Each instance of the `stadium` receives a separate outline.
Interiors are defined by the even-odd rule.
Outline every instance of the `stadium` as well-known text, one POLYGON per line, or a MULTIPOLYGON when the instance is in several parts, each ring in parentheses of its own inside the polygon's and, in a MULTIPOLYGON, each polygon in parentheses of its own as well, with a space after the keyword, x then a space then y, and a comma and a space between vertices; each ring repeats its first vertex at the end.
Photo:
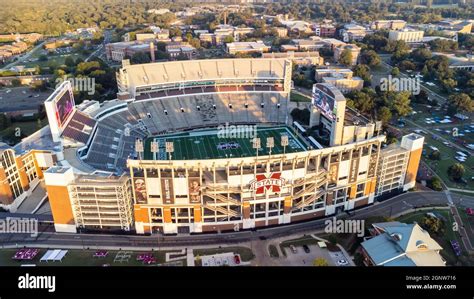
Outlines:
POLYGON ((43 163, 39 177, 44 179, 57 232, 75 232, 79 229, 134 231, 139 234, 161 233, 165 234, 219 232, 247 229, 286 224, 331 215, 371 204, 376 197, 408 190, 414 186, 424 138, 413 133, 403 137, 400 144, 385 147, 380 123, 368 119, 346 106, 346 100, 338 89, 328 84, 316 84, 313 88, 313 101, 309 104, 311 119, 308 127, 292 119, 290 112, 299 105, 290 101, 292 62, 287 59, 263 58, 178 61, 131 65, 126 59, 117 73, 118 94, 116 100, 100 103, 89 100, 75 106, 71 87, 67 81, 60 85, 45 103, 49 126, 21 143, 16 151, 20 158, 31 150, 51 151, 50 163, 43 163), (316 139, 306 131, 310 128, 318 132, 316 139))

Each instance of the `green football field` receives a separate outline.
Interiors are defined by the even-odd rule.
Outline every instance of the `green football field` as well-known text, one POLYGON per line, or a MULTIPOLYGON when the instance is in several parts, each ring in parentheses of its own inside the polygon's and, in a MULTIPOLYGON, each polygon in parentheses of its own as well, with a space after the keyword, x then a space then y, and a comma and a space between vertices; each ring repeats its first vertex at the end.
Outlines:
MULTIPOLYGON (((165 160, 169 158, 165 150, 165 142, 173 142, 174 148, 172 155, 172 160, 188 160, 211 159, 256 156, 256 150, 252 148, 252 138, 247 137, 250 135, 240 132, 237 138, 231 133, 221 133, 219 136, 219 131, 215 129, 203 130, 148 138, 145 142, 145 159, 150 160, 165 160), (159 151, 155 158, 151 150, 151 143, 153 140, 157 141, 159 146, 159 151), (218 148, 220 145, 227 145, 227 149, 218 148)), ((283 146, 281 146, 281 135, 288 135, 289 144, 284 151, 288 153, 307 150, 304 144, 298 137, 294 135, 291 129, 287 127, 282 126, 280 127, 262 127, 257 128, 257 136, 261 141, 261 148, 258 155, 266 155, 270 152, 266 145, 267 137, 274 137, 274 146, 272 149, 272 154, 279 154, 284 152, 283 146)))

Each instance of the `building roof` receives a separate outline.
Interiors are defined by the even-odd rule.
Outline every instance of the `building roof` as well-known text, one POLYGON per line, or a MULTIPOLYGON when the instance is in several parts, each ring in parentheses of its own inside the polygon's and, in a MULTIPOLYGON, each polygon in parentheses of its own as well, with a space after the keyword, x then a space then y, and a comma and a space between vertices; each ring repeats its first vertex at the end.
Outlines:
POLYGON ((361 244, 367 253, 376 265, 393 266, 444 266, 444 262, 438 252, 442 247, 434 240, 430 236, 428 232, 423 229, 417 224, 408 224, 397 222, 389 222, 387 223, 376 223, 372 226, 383 232, 379 235, 366 241, 361 244))

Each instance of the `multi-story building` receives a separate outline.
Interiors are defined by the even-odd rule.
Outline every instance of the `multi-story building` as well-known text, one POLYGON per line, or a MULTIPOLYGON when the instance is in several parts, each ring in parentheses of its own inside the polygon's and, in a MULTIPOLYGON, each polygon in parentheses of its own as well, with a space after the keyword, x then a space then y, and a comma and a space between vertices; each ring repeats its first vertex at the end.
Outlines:
POLYGON ((353 65, 357 64, 361 48, 354 44, 342 44, 344 45, 339 45, 335 47, 334 48, 334 60, 338 62, 341 55, 344 51, 350 51, 352 55, 352 58, 351 65, 353 65))
POLYGON ((263 53, 262 58, 286 58, 291 60, 294 64, 301 65, 313 65, 320 66, 324 64, 324 58, 319 55, 319 52, 299 52, 290 51, 286 52, 279 52, 263 53))
POLYGON ((335 37, 336 33, 336 28, 334 25, 330 24, 316 24, 312 27, 314 27, 314 31, 317 36, 323 37, 327 37, 331 38, 335 37))
POLYGON ((404 29, 406 25, 406 21, 400 20, 378 20, 373 22, 372 22, 370 27, 375 30, 400 30, 404 29))
POLYGON ((187 43, 179 42, 171 42, 166 45, 165 50, 166 48, 166 52, 170 57, 171 59, 175 59, 179 57, 180 56, 186 57, 188 59, 194 59, 197 54, 197 49, 187 43))
POLYGON ((275 29, 278 35, 278 37, 284 38, 282 37, 287 37, 288 33, 288 29, 284 27, 276 27, 273 29, 275 29))
POLYGON ((263 41, 257 41, 255 42, 239 42, 227 43, 226 45, 226 49, 229 54, 246 53, 262 53, 270 51, 270 47, 264 44, 263 41))
POLYGON ((57 212, 53 216, 58 230, 76 232, 76 228, 80 229, 97 230, 115 230, 128 231, 132 229, 133 223, 133 217, 130 180, 125 176, 99 175, 74 175, 71 167, 55 166, 48 169, 44 174, 51 207, 57 212))
POLYGON ((402 189, 405 191, 415 186, 415 180, 419 163, 421 158, 424 139, 423 137, 415 134, 410 134, 403 137, 400 145, 394 145, 387 147, 384 151, 384 155, 380 157, 378 172, 378 178, 376 194, 377 196, 381 196, 402 189))
POLYGON ((408 43, 417 43, 423 41, 424 31, 418 30, 409 29, 405 29, 403 30, 393 30, 389 31, 389 40, 394 41, 400 40, 404 41, 408 43))
POLYGON ((367 29, 365 27, 355 24, 346 24, 343 29, 340 30, 340 37, 341 35, 343 41, 345 42, 358 41, 362 40, 368 33, 367 29))
POLYGON ((149 53, 154 61, 154 52, 155 46, 154 41, 136 41, 126 42, 110 43, 105 45, 106 55, 107 59, 110 60, 119 62, 128 57, 132 57, 136 53, 149 53))
POLYGON ((0 144, 0 207, 15 213, 17 209, 30 194, 34 188, 38 185, 43 176, 43 171, 54 164, 57 160, 56 155, 48 151, 36 150, 25 152, 18 152, 5 144, 0 144))

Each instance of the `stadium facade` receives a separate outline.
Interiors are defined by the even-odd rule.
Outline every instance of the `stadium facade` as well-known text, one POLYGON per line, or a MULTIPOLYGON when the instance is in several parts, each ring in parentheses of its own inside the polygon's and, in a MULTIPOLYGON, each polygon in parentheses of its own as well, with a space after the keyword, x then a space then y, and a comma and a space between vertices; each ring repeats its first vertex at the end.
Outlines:
MULTIPOLYGON (((126 60, 117 74, 118 92, 116 100, 103 103, 87 101, 75 106, 71 86, 66 80, 45 102, 49 126, 27 138, 13 149, 6 149, 15 159, 22 185, 44 179, 56 230, 62 232, 75 232, 79 229, 134 231, 139 234, 158 233, 172 234, 232 231, 284 224, 326 216, 371 204, 377 196, 406 191, 414 186, 424 138, 415 134, 403 136, 400 144, 386 146, 380 123, 369 120, 347 107, 345 98, 336 87, 326 84, 315 84, 308 127, 292 119, 290 112, 298 105, 290 100, 292 62, 288 59, 265 58, 180 61, 131 65, 126 60), (255 128, 253 136, 219 135, 219 130, 231 128, 255 128), (24 160, 29 156, 33 157, 29 163, 35 166, 37 176, 20 174, 31 173, 24 160), (307 127, 318 133, 309 138, 307 127)), ((8 190, 15 190, 18 180, 4 179, 2 192, 4 207, 14 206, 15 198, 8 190)), ((2 169, 8 172, 11 166, 2 163, 2 169)))

